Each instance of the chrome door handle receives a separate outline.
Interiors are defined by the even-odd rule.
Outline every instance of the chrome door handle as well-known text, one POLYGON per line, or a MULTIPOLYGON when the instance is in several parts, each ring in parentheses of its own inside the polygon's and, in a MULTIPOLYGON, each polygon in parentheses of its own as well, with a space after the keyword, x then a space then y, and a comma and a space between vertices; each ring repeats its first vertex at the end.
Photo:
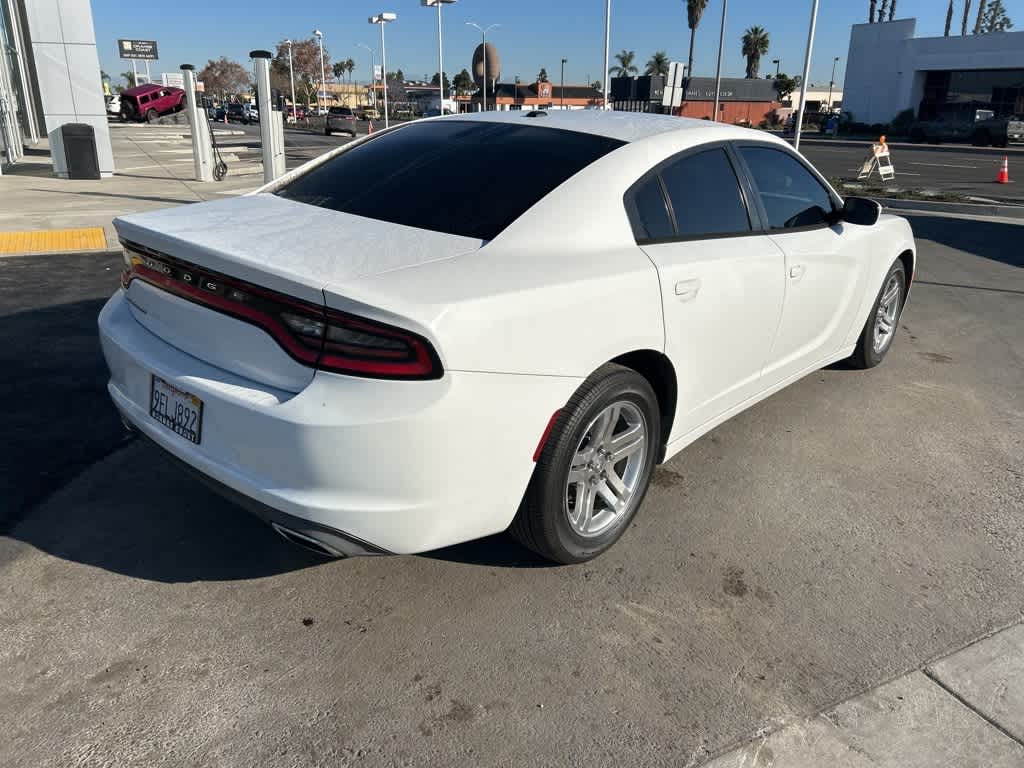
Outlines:
POLYGON ((679 300, 683 302, 687 302, 696 298, 701 286, 701 282, 698 278, 676 282, 674 290, 676 295, 679 300))
POLYGON ((801 265, 796 265, 790 268, 789 275, 792 279, 799 280, 803 276, 805 272, 805 268, 801 265))

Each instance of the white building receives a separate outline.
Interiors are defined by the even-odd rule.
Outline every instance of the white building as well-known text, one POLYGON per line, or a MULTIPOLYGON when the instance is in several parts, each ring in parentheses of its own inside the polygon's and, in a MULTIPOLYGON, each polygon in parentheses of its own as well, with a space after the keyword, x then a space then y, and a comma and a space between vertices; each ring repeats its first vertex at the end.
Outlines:
POLYGON ((885 124, 905 109, 913 109, 917 117, 928 119, 953 112, 971 112, 975 109, 991 109, 999 115, 1024 113, 1024 32, 1006 32, 977 35, 923 38, 914 38, 916 18, 869 24, 860 24, 852 26, 844 87, 843 110, 852 113, 854 121, 885 124))
MULTIPOLYGON (((839 87, 829 88, 827 84, 823 86, 812 84, 808 85, 806 96, 807 102, 807 112, 829 112, 829 104, 837 111, 843 104, 843 90, 839 87)), ((798 86, 782 103, 782 107, 789 108, 795 111, 800 108, 801 90, 798 86)))

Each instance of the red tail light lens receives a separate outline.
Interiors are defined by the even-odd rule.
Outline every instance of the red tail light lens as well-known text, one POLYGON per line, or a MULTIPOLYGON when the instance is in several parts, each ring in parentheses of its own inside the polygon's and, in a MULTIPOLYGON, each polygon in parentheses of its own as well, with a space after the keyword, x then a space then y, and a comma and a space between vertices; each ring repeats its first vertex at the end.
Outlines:
POLYGON ((430 342, 416 334, 397 327, 312 304, 187 263, 133 244, 124 244, 126 268, 121 277, 122 286, 127 288, 134 279, 140 279, 185 299, 258 326, 272 336, 288 354, 299 362, 326 371, 366 377, 404 379, 437 379, 444 371, 430 342))

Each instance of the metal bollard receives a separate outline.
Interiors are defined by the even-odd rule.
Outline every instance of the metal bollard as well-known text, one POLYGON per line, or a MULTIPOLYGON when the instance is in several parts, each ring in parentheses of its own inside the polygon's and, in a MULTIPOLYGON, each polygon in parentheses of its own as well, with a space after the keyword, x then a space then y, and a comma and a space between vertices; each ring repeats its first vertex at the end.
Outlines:
POLYGON ((186 94, 186 110, 190 126, 194 157, 195 180, 200 181, 214 181, 213 160, 210 131, 207 117, 204 111, 200 108, 198 95, 196 91, 196 79, 193 64, 181 64, 186 94))
POLYGON ((264 183, 268 183, 283 175, 285 171, 285 160, 283 118, 282 112, 274 108, 271 92, 269 69, 272 53, 264 50, 255 50, 250 52, 250 57, 255 61, 256 81, 264 174, 264 183))

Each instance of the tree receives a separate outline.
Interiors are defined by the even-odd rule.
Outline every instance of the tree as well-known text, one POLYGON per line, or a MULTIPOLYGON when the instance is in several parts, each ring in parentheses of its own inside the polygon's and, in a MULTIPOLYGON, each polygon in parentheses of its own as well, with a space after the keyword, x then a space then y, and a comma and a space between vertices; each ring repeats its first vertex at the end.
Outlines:
POLYGON ((885 21, 888 9, 889 0, 882 0, 881 7, 878 12, 877 21, 881 22, 885 21))
MULTIPOLYGON (((319 43, 316 38, 312 37, 305 40, 294 41, 291 47, 292 65, 294 72, 296 91, 296 98, 308 106, 317 100, 321 76, 321 63, 319 43)), ((289 47, 282 41, 277 44, 275 54, 271 64, 272 80, 276 87, 290 87, 289 76, 289 47)), ((324 67, 326 71, 333 72, 328 50, 325 46, 323 53, 324 57, 324 67)))
POLYGON ((475 85, 472 77, 467 69, 463 68, 459 73, 454 76, 452 82, 456 95, 461 95, 470 93, 475 90, 475 85))
POLYGON ((668 76, 670 61, 666 51, 656 51, 650 58, 646 64, 645 70, 644 74, 650 76, 668 76))
POLYGON ((790 77, 784 73, 780 73, 774 80, 773 85, 779 96, 780 101, 784 100, 792 94, 800 85, 800 77, 790 77))
POLYGON ((895 14, 896 10, 897 0, 891 0, 891 2, 889 10, 888 21, 893 21, 895 14))
POLYGON ((209 59, 207 65, 197 74, 197 79, 204 83, 204 89, 208 94, 233 95, 249 91, 250 85, 250 76, 248 70, 237 62, 222 57, 217 60, 209 59))
POLYGON ((1007 31, 1013 27, 1013 23, 1009 18, 1004 6, 1003 0, 992 0, 985 11, 985 15, 980 26, 980 34, 987 34, 1007 31))
POLYGON ((746 71, 746 77, 752 79, 758 78, 760 60, 761 56, 767 53, 769 49, 769 34, 761 26, 754 26, 747 29, 742 38, 742 54, 747 58, 746 71))
POLYGON ((549 77, 546 68, 542 67, 539 72, 537 76, 537 81, 540 82, 545 82, 543 83, 549 82, 549 77))
POLYGON ((137 83, 136 82, 135 73, 131 71, 121 72, 120 76, 127 84, 127 88, 132 88, 136 87, 137 83))
POLYGON ((708 0, 687 0, 687 16, 688 26, 691 32, 690 39, 687 73, 687 77, 693 77, 693 65, 694 55, 695 33, 707 5, 708 0))
POLYGON ((946 17, 945 23, 944 36, 948 37, 950 34, 954 11, 953 0, 949 0, 946 17))
MULTIPOLYGON (((431 85, 437 86, 440 82, 440 74, 435 72, 433 76, 430 81, 431 85)), ((444 87, 446 91, 450 89, 451 85, 447 72, 446 71, 444 78, 444 87)))
POLYGON ((343 79, 347 69, 346 63, 340 61, 333 64, 331 70, 336 80, 337 79, 343 79))
POLYGON ((970 12, 971 0, 964 0, 964 6, 962 19, 961 34, 962 36, 966 36, 967 32, 967 28, 969 13, 970 12))
POLYGON ((602 81, 596 80, 591 83, 591 87, 596 91, 601 92, 603 87, 602 81))
POLYGON ((973 34, 977 35, 982 33, 982 27, 988 0, 980 0, 974 28, 973 29, 973 34))
POLYGON ((635 51, 628 51, 624 49, 615 55, 615 58, 619 63, 609 69, 609 73, 618 77, 625 77, 638 74, 639 70, 633 63, 635 59, 635 51))
POLYGON ((868 23, 875 23, 876 14, 877 0, 870 0, 869 5, 869 14, 868 23))

